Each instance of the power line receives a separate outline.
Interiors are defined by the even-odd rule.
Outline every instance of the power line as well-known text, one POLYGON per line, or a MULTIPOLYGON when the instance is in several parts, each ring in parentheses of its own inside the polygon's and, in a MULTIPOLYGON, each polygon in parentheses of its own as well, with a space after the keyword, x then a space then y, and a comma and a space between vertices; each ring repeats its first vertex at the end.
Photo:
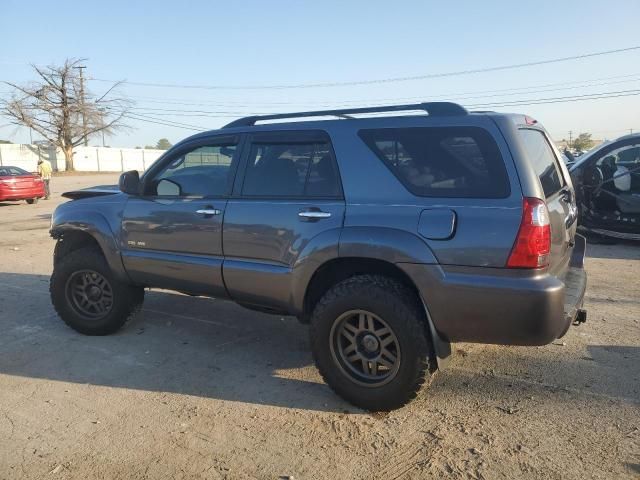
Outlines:
POLYGON ((167 126, 174 126, 179 128, 207 130, 207 129, 201 127, 201 126, 179 122, 174 121, 161 118, 153 117, 147 115, 129 112, 123 114, 129 118, 132 118, 145 121, 148 120, 154 122, 161 122, 167 124, 167 126))
MULTIPOLYGON (((449 77, 499 71, 551 64, 613 54, 639 50, 640 45, 623 48, 544 60, 516 64, 504 65, 481 68, 429 74, 369 80, 300 84, 237 86, 233 85, 194 85, 154 83, 125 81, 121 83, 137 86, 169 88, 216 90, 256 90, 320 88, 353 86, 401 82, 449 77)), ((115 82, 112 80, 94 78, 91 80, 101 82, 115 82)))
MULTIPOLYGON (((539 93, 609 85, 640 81, 640 73, 595 78, 579 81, 551 83, 504 89, 484 90, 431 95, 427 98, 433 100, 442 99, 453 100, 459 100, 505 96, 539 93), (561 87, 568 86, 565 88, 545 88, 544 87, 561 87), (616 80, 619 79, 626 79, 608 82, 603 80, 616 80), (491 95, 477 95, 486 93, 491 95)), ((279 102, 242 103, 238 102, 208 102, 204 101, 190 102, 185 102, 175 98, 136 96, 129 96, 133 100, 141 100, 143 104, 149 103, 153 104, 168 105, 227 107, 242 109, 247 108, 279 106, 301 106, 312 105, 329 108, 335 108, 340 106, 365 105, 370 105, 377 102, 391 102, 422 101, 426 100, 426 96, 412 97, 350 100, 338 102, 327 101, 279 102)), ((172 109, 172 111, 181 111, 197 113, 229 113, 227 112, 205 112, 198 110, 172 109)), ((164 110, 150 107, 142 107, 148 110, 164 110)), ((10 92, 4 90, 1 94, 9 94, 10 92)))
MULTIPOLYGON (((551 103, 568 103, 573 101, 592 100, 603 98, 611 98, 629 96, 634 96, 640 94, 640 89, 614 91, 567 96, 540 98, 518 100, 499 102, 481 103, 465 104, 466 107, 470 109, 502 107, 551 103)), ((132 110, 139 115, 143 115, 196 117, 217 118, 235 118, 240 116, 253 115, 266 115, 274 113, 273 111, 261 112, 254 111, 250 112, 233 110, 227 111, 187 110, 180 109, 142 108, 133 107, 132 110)), ((384 115, 389 115, 385 111, 384 115)))
MULTIPOLYGON (((282 102, 231 102, 183 101, 186 99, 137 96, 129 96, 134 100, 139 100, 144 104, 149 103, 153 104, 168 105, 201 106, 246 108, 278 106, 301 106, 312 105, 321 107, 334 108, 338 106, 367 105, 378 102, 397 102, 426 100, 424 96, 416 97, 386 98, 350 100, 335 102, 325 100, 317 101, 306 101, 294 102, 290 101, 282 102)), ((640 81, 640 73, 633 74, 598 78, 588 80, 534 85, 506 89, 486 90, 430 95, 429 99, 445 98, 450 100, 463 98, 463 96, 489 93, 496 94, 503 92, 517 92, 504 95, 528 94, 548 91, 565 90, 577 88, 583 88, 640 81), (560 86, 571 85, 572 87, 540 90, 530 90, 546 87, 560 86), (592 83, 604 80, 620 79, 625 77, 627 80, 612 82, 592 83)), ((468 98, 479 98, 497 96, 501 95, 479 95, 468 98)))
POLYGON ((182 126, 161 121, 150 120, 148 119, 135 117, 128 114, 124 114, 123 117, 128 118, 132 120, 140 121, 146 123, 150 123, 165 126, 184 129, 191 130, 202 131, 206 131, 208 130, 203 128, 197 127, 192 127, 182 126))
POLYGON ((200 126, 169 120, 147 116, 146 114, 136 113, 129 110, 125 110, 117 109, 113 107, 105 107, 104 110, 112 114, 119 115, 127 116, 129 118, 138 117, 142 117, 139 119, 148 119, 161 122, 167 123, 171 123, 178 127, 195 129, 201 128, 200 126))
MULTIPOLYGON (((180 116, 192 116, 196 117, 201 116, 210 116, 231 115, 244 114, 238 110, 227 111, 194 110, 179 108, 160 108, 144 106, 140 107, 133 107, 133 110, 139 111, 140 110, 155 112, 168 112, 180 116)), ((474 99, 494 97, 499 95, 490 95, 482 96, 474 97, 442 97, 452 101, 459 101, 467 99, 474 99)), ((545 92, 567 90, 563 88, 559 89, 545 89, 534 91, 526 92, 526 94, 541 93, 545 92)), ((518 104, 529 100, 524 99, 522 100, 506 101, 507 104, 513 103, 518 104)), ((601 93, 593 93, 587 94, 587 96, 611 93, 621 93, 619 92, 603 92, 601 93)), ((251 105, 239 105, 235 108, 251 108, 251 105)), ((600 83, 598 86, 615 84, 620 82, 600 83)), ((255 115, 260 114, 268 114, 274 112, 251 112, 255 115)), ((497 103, 501 104, 506 102, 493 102, 479 105, 492 105, 497 103)), ((336 104, 323 105, 328 108, 336 108, 336 104)), ((425 100, 425 97, 414 97, 413 100, 425 100)), ((430 99, 437 100, 438 96, 430 99)), ((630 92, 636 90, 630 90, 622 92, 630 92)), ((571 98, 569 97, 559 97, 562 98, 571 98)), ((401 101, 399 98, 395 101, 401 101)), ((508 95, 515 95, 516 93, 508 95)))
POLYGON ((560 97, 555 97, 507 102, 499 102, 467 105, 468 108, 501 107, 509 106, 530 105, 549 103, 569 103, 577 101, 598 99, 605 98, 614 98, 640 95, 640 90, 623 90, 625 91, 610 92, 560 97))

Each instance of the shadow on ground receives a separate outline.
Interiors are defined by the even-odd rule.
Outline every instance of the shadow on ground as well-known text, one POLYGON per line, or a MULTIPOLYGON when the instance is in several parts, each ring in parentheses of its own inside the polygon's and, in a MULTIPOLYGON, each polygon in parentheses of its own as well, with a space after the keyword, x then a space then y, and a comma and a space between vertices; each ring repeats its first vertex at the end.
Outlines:
POLYGON ((611 244, 600 244, 588 243, 586 249, 587 257, 591 258, 614 259, 640 260, 640 242, 616 240, 611 242, 611 244))
MULTIPOLYGON (((50 305, 48 293, 48 276, 0 273, 0 327, 4 333, 0 340, 0 374, 31 378, 161 392, 171 392, 255 404, 323 411, 358 411, 337 397, 320 379, 312 363, 307 337, 307 328, 291 318, 253 312, 226 301, 192 297, 157 291, 147 292, 143 311, 117 334, 105 337, 86 337, 68 328, 57 316, 50 305)), ((530 364, 525 350, 509 349, 500 350, 500 357, 522 367, 516 376, 536 382, 536 372, 551 372, 550 378, 560 387, 587 388, 580 382, 587 381, 600 393, 628 398, 631 387, 605 381, 611 373, 612 357, 624 355, 630 366, 638 363, 640 349, 636 347, 590 346, 588 360, 536 357, 530 364)), ((481 350, 465 372, 460 372, 460 383, 470 375, 480 375, 492 360, 481 350)), ((484 383, 493 395, 509 388, 503 380, 497 378, 484 383)), ((469 359, 454 359, 454 366, 464 369, 469 359)), ((457 383, 455 368, 446 376, 457 383)), ((505 371, 511 369, 510 363, 504 363, 505 371)))
POLYGON ((163 391, 251 403, 316 410, 341 411, 352 408, 335 396, 321 380, 313 367, 307 339, 307 328, 293 318, 268 315, 249 311, 230 302, 152 291, 147 293, 143 311, 119 332, 108 337, 87 337, 74 332, 58 318, 50 305, 47 276, 0 273, 0 327, 4 333, 0 340, 0 373, 25 377, 154 391, 163 391))

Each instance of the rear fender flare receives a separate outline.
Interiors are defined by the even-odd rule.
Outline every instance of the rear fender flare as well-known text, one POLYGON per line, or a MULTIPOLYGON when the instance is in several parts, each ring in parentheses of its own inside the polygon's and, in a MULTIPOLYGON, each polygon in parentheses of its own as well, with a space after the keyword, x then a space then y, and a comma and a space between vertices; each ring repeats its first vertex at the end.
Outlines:
POLYGON ((316 271, 325 263, 338 257, 338 252, 341 232, 342 228, 334 228, 323 232, 313 238, 307 243, 298 256, 292 268, 292 276, 289 303, 291 311, 296 315, 301 314, 304 310, 304 302, 307 289, 312 278, 316 271))
POLYGON ((354 227, 344 227, 340 240, 339 251, 339 257, 362 257, 383 260, 393 264, 402 263, 411 263, 434 264, 438 263, 436 258, 429 246, 417 235, 404 230, 382 227, 354 227))
POLYGON ((301 252, 293 268, 291 286, 291 296, 289 300, 290 310, 297 315, 304 311, 304 302, 309 284, 316 271, 329 261, 338 258, 357 258, 381 260, 393 264, 402 262, 407 263, 436 263, 435 257, 427 244, 415 235, 403 230, 380 227, 345 227, 326 231, 312 239, 301 252))

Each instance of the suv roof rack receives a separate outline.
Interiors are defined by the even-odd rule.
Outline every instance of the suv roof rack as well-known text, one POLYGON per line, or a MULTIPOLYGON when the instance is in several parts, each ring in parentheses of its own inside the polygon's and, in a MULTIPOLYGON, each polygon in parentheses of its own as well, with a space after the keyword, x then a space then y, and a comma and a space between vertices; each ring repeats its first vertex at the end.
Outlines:
POLYGON ((425 103, 358 108, 312 111, 250 116, 244 117, 231 122, 222 128, 253 126, 258 121, 292 118, 307 117, 332 116, 343 118, 353 118, 348 115, 357 114, 420 110, 426 111, 429 115, 436 116, 451 116, 464 115, 468 114, 467 110, 459 104, 448 102, 423 102, 425 103))

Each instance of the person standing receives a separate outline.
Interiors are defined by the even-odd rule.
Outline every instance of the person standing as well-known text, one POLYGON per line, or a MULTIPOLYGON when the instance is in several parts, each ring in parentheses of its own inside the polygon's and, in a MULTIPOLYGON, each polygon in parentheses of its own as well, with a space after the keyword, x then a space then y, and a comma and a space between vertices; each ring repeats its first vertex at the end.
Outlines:
POLYGON ((38 164, 37 171, 44 183, 45 189, 45 200, 50 199, 50 183, 52 171, 52 167, 50 162, 47 160, 38 159, 38 164))

